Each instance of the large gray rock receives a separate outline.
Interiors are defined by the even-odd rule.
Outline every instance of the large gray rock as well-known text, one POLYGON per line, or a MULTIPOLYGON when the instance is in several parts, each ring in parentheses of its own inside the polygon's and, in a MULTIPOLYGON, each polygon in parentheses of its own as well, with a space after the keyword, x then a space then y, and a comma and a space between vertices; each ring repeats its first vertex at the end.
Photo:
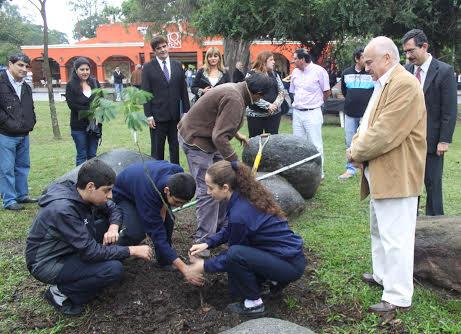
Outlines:
POLYGON ((240 325, 220 333, 224 334, 316 334, 309 329, 290 322, 278 319, 272 318, 260 318, 258 319, 251 320, 241 323, 240 325))
MULTIPOLYGON (((262 158, 258 170, 262 172, 271 172, 314 155, 318 152, 314 145, 305 138, 284 134, 282 135, 271 135, 263 151, 262 158)), ((280 174, 306 199, 313 197, 321 181, 321 156, 296 167, 290 169, 280 174)), ((258 150, 259 136, 250 138, 249 143, 243 150, 242 159, 247 165, 252 166, 258 150)))
POLYGON ((416 228, 415 248, 414 259, 414 275, 430 282, 436 285, 444 288, 461 292, 461 216, 436 216, 428 217, 418 217, 416 228))
MULTIPOLYGON (((278 175, 275 175, 260 181, 266 188, 268 190, 273 194, 274 198, 283 210, 288 216, 295 216, 300 214, 305 208, 305 201, 296 189, 282 177, 278 175)), ((257 177, 263 176, 268 173, 262 173, 257 173, 257 177)))
MULTIPOLYGON (((112 167, 117 175, 124 169, 129 165, 136 162, 141 162, 143 157, 144 160, 152 160, 153 158, 144 154, 141 156, 139 152, 126 149, 116 149, 100 154, 95 158, 102 160, 112 167)), ((60 177, 51 183, 57 183, 69 180, 76 182, 77 178, 81 165, 76 167, 67 173, 60 177)))

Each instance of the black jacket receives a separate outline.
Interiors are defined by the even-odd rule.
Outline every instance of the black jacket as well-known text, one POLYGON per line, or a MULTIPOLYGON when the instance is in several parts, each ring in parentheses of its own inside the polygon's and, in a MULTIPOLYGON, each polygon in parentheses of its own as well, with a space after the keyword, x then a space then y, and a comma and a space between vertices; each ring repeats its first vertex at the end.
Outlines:
POLYGON ((185 79, 185 75, 180 62, 170 59, 171 74, 168 82, 156 58, 143 66, 141 89, 149 92, 154 95, 153 99, 144 105, 144 112, 147 118, 153 116, 156 122, 179 121, 180 117, 180 106, 182 103, 182 110, 184 114, 190 109, 190 103, 185 79))
POLYGON ((245 77, 245 74, 238 69, 236 68, 233 73, 233 78, 232 82, 236 83, 244 81, 245 77))
MULTIPOLYGON (((425 102, 427 111, 427 152, 434 154, 437 150, 437 146, 439 142, 451 143, 456 123, 457 111, 457 93, 453 67, 432 57, 424 84, 423 90, 425 98, 425 102)), ((404 66, 410 73, 414 73, 414 64, 404 66)))
POLYGON ((122 84, 125 77, 123 73, 121 71, 118 73, 115 71, 113 72, 114 84, 122 84))
MULTIPOLYGON (((72 81, 67 84, 66 89, 66 101, 68 106, 71 111, 70 124, 71 130, 82 131, 86 130, 87 125, 88 126, 89 122, 87 118, 82 116, 82 112, 85 112, 89 110, 91 101, 95 98, 93 93, 89 98, 84 95, 79 81, 72 81), (82 117, 81 119, 78 117, 82 117)), ((92 77, 88 82, 91 88, 92 89, 96 88, 100 88, 100 84, 96 79, 92 77)), ((101 127, 101 124, 98 125, 101 127)))
POLYGON ((21 100, 17 95, 13 87, 10 82, 6 71, 0 71, 0 134, 15 137, 28 135, 29 132, 32 131, 36 122, 36 116, 34 110, 34 105, 32 97, 32 91, 29 85, 25 83, 22 85, 21 100))
POLYGON ((104 214, 108 219, 110 224, 120 224, 122 213, 111 200, 101 207, 96 207, 83 201, 72 180, 52 185, 40 199, 39 204, 42 208, 34 220, 27 239, 26 250, 26 263, 29 271, 38 280, 45 283, 54 284, 55 280, 62 268, 66 258, 77 254, 83 261, 92 262, 125 258, 129 256, 129 247, 113 245, 103 246, 95 241, 95 217, 104 214))
POLYGON ((197 100, 201 95, 199 92, 200 89, 203 89, 207 87, 214 87, 219 85, 222 84, 230 82, 230 78, 228 72, 224 72, 222 76, 215 86, 212 86, 211 82, 209 80, 204 74, 204 69, 202 68, 197 72, 193 82, 191 86, 191 91, 196 97, 197 100))

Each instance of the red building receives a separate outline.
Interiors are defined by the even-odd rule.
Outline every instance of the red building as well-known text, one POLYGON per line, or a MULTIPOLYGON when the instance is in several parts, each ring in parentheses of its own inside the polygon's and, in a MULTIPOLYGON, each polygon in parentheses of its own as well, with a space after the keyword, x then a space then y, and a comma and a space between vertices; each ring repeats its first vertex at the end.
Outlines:
MULTIPOLYGON (((72 44, 49 45, 49 56, 53 80, 54 84, 64 84, 68 82, 72 67, 73 61, 76 57, 83 56, 90 60, 92 73, 102 83, 109 83, 115 66, 119 66, 128 79, 136 64, 142 64, 151 60, 153 56, 149 41, 145 39, 148 23, 140 23, 128 25, 117 23, 113 24, 100 25, 97 29, 95 38, 82 41, 72 44)), ((176 27, 171 26, 167 35, 170 49, 170 58, 179 60, 185 65, 193 65, 200 69, 204 61, 205 52, 209 47, 214 46, 218 48, 223 52, 223 40, 219 38, 211 38, 204 41, 198 41, 186 34, 181 34, 176 27)), ((290 60, 295 49, 302 47, 297 42, 278 43, 268 41, 255 41, 250 48, 250 60, 254 60, 257 54, 265 49, 274 52, 277 70, 287 75, 290 71, 290 60)), ((42 63, 43 46, 22 46, 22 51, 30 57, 34 84, 39 85, 44 83, 44 77, 42 63)))

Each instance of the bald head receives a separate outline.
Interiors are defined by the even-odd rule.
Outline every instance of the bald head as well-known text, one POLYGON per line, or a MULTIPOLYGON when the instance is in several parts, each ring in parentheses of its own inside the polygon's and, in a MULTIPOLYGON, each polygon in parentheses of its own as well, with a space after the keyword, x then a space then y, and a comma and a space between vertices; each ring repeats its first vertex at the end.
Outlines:
POLYGON ((364 53, 365 68, 372 76, 374 80, 377 80, 383 75, 390 69, 394 66, 399 63, 399 58, 400 60, 398 49, 392 40, 387 37, 383 36, 379 36, 371 40, 365 48, 364 53))

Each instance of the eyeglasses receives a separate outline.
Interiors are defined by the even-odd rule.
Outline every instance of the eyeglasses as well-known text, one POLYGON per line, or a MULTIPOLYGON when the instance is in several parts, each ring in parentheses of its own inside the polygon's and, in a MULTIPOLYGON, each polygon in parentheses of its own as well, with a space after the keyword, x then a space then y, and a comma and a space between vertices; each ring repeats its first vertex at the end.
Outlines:
POLYGON ((415 50, 419 48, 420 47, 414 47, 416 48, 406 49, 408 50, 403 50, 403 53, 405 54, 412 53, 410 54, 414 53, 415 50))

